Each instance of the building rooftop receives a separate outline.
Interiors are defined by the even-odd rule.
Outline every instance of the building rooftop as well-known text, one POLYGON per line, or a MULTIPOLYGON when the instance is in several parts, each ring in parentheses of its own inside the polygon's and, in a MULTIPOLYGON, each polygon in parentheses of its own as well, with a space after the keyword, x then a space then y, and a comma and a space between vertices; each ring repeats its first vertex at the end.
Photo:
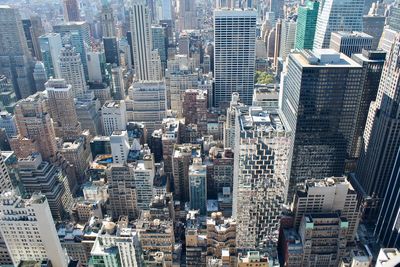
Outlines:
POLYGON ((332 49, 317 49, 313 51, 309 50, 302 50, 298 53, 292 53, 288 56, 297 61, 302 67, 313 68, 319 68, 323 67, 324 68, 329 67, 336 68, 353 67, 353 68, 357 67, 361 68, 361 66, 353 60, 345 55, 341 53, 339 53, 332 49))
POLYGON ((336 31, 338 32, 333 32, 332 35, 336 35, 342 37, 350 37, 355 38, 353 37, 366 38, 370 38, 372 39, 373 37, 366 33, 358 31, 348 32, 350 31, 336 31))

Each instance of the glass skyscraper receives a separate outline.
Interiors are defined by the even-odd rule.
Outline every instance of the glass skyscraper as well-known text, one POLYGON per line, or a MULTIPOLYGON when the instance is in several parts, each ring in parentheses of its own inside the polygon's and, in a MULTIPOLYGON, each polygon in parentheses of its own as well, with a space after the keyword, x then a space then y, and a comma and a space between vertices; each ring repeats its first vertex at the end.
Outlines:
POLYGON ((298 13, 295 44, 295 49, 312 49, 314 41, 318 11, 320 3, 317 1, 308 0, 305 6, 300 6, 298 9, 298 13))

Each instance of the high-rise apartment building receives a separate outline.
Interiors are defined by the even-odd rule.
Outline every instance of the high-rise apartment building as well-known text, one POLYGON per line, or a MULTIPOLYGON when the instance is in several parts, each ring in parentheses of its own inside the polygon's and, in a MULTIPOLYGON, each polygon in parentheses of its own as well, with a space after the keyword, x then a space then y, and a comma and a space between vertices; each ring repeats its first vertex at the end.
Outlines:
POLYGON ((371 105, 369 111, 364 134, 364 145, 361 152, 360 159, 357 165, 356 178, 365 194, 376 201, 376 208, 372 210, 371 215, 375 219, 388 187, 389 181, 395 162, 397 151, 400 144, 400 137, 398 131, 400 129, 399 112, 397 112, 397 105, 400 95, 400 68, 399 64, 400 54, 400 34, 397 34, 395 41, 390 52, 386 57, 386 61, 383 67, 382 74, 376 99, 371 105))
POLYGON ((109 188, 108 189, 109 195, 110 211, 113 218, 117 218, 120 216, 127 216, 131 219, 136 219, 138 215, 136 185, 133 173, 133 168, 129 165, 115 164, 111 164, 107 169, 107 180, 109 184, 109 188))
POLYGON ((349 242, 353 241, 357 231, 358 226, 361 216, 361 212, 357 197, 357 193, 348 180, 344 177, 329 177, 331 178, 319 179, 310 179, 305 182, 303 188, 296 192, 292 206, 294 217, 294 228, 298 228, 304 215, 309 214, 340 212, 341 216, 347 219, 348 227, 346 237, 349 242))
POLYGON ((81 20, 79 7, 78 0, 63 0, 64 18, 64 19, 66 22, 79 21, 81 20))
POLYGON ((152 46, 151 39, 151 28, 150 15, 147 6, 142 3, 132 3, 130 11, 130 29, 132 33, 132 39, 134 62, 134 66, 137 80, 152 80, 150 69, 150 62, 152 46))
POLYGON ((59 59, 60 77, 66 81, 66 82, 72 86, 73 97, 81 96, 87 91, 87 87, 86 82, 84 70, 82 63, 80 54, 76 50, 75 48, 70 46, 71 45, 66 45, 61 51, 59 59))
POLYGON ((189 196, 190 208, 193 210, 199 210, 201 215, 207 215, 207 170, 206 165, 203 165, 201 158, 194 158, 192 163, 189 167, 188 177, 189 183, 189 196))
POLYGON ((52 118, 56 136, 61 137, 66 140, 73 140, 82 134, 81 126, 78 120, 74 102, 74 96, 71 85, 66 83, 65 79, 51 79, 45 84, 48 97, 48 101, 49 111, 52 118))
POLYGON ((183 103, 183 112, 185 119, 185 124, 196 124, 198 128, 200 134, 207 134, 207 111, 208 113, 207 104, 207 92, 202 90, 197 89, 189 89, 184 92, 183 103))
POLYGON ((11 146, 18 157, 27 157, 33 152, 40 152, 44 160, 49 160, 51 157, 56 155, 57 150, 56 137, 52 121, 50 116, 46 98, 43 92, 39 92, 18 102, 15 108, 16 121, 19 134, 17 137, 10 140, 11 146))
POLYGON ((76 181, 73 181, 71 177, 64 175, 61 169, 53 164, 42 160, 40 153, 34 153, 25 158, 20 158, 18 161, 18 167, 20 179, 27 194, 32 194, 36 192, 40 192, 46 196, 52 214, 55 219, 64 218, 71 207, 73 199, 71 193, 70 186, 73 190, 76 186, 76 181))
POLYGON ((295 49, 312 49, 314 41, 317 19, 320 2, 311 0, 307 0, 305 6, 299 6, 298 11, 297 25, 296 32, 295 45, 295 49))
POLYGON ((291 153, 290 189, 294 190, 295 184, 311 177, 320 179, 332 176, 339 176, 344 173, 345 159, 351 156, 351 149, 356 139, 354 121, 360 105, 362 87, 360 81, 362 80, 363 70, 361 66, 351 59, 330 49, 318 49, 313 52, 306 50, 299 53, 293 53, 288 56, 287 72, 282 81, 282 96, 281 109, 294 137, 291 153))
POLYGON ((236 231, 237 225, 235 220, 230 218, 224 218, 221 212, 213 212, 210 218, 207 219, 207 257, 217 258, 221 258, 223 253, 224 249, 229 251, 230 255, 236 255, 236 231))
POLYGON ((233 209, 232 217, 236 219, 237 225, 237 233, 236 242, 237 248, 252 249, 257 248, 272 251, 276 248, 280 224, 279 220, 282 210, 282 206, 286 201, 289 178, 288 173, 288 158, 290 147, 290 134, 283 124, 279 115, 275 113, 264 113, 260 107, 250 107, 247 112, 238 111, 235 119, 238 123, 236 127, 234 153, 233 209))
POLYGON ((254 85, 255 61, 256 25, 256 19, 257 13, 252 10, 214 10, 214 38, 215 42, 214 63, 214 78, 215 76, 214 102, 216 107, 228 107, 233 92, 238 92, 242 100, 245 104, 251 104, 254 85))
POLYGON ((330 42, 330 48, 338 52, 343 53, 349 57, 356 53, 361 53, 363 49, 370 50, 372 49, 372 45, 373 37, 363 32, 346 32, 341 31, 337 32, 332 32, 330 42))
POLYGON ((101 110, 102 119, 103 125, 103 131, 104 135, 109 136, 115 131, 121 131, 126 130, 126 122, 127 124, 126 115, 126 105, 124 99, 119 101, 109 101, 104 104, 101 110))
POLYGON ((60 34, 56 33, 48 33, 39 37, 39 43, 42 61, 45 66, 47 77, 59 78, 61 74, 60 73, 59 65, 58 61, 61 54, 62 44, 61 38, 60 34))
POLYGON ((0 195, 0 231, 9 250, 12 260, 14 266, 18 266, 21 261, 33 261, 50 260, 53 266, 65 267, 68 266, 68 261, 59 241, 57 233, 49 207, 49 205, 45 195, 35 193, 28 199, 23 199, 12 192, 8 192, 0 195))
POLYGON ((24 33, 21 19, 18 10, 5 5, 0 5, 0 30, 3 36, 0 43, 0 73, 4 75, 12 81, 18 99, 27 97, 34 92, 34 85, 32 73, 33 71, 33 61, 27 45, 27 41, 24 33))
POLYGON ((342 1, 329 0, 320 5, 320 9, 317 20, 315 36, 313 47, 315 49, 328 48, 332 32, 339 31, 362 31, 363 21, 362 22, 363 16, 364 0, 342 1))

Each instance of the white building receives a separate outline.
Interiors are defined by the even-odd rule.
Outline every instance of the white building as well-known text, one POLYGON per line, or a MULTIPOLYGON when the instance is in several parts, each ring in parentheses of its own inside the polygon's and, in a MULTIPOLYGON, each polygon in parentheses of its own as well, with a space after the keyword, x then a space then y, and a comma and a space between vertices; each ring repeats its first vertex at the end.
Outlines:
POLYGON ((129 97, 132 103, 133 108, 132 113, 132 117, 133 121, 142 122, 146 127, 150 136, 154 130, 160 128, 162 120, 166 117, 166 87, 164 82, 139 82, 137 83, 133 83, 129 90, 129 97))
POLYGON ((82 63, 80 54, 76 52, 75 48, 71 47, 70 45, 66 45, 61 51, 61 54, 59 58, 60 74, 61 78, 65 79, 67 83, 72 85, 72 89, 75 96, 80 96, 84 94, 87 89, 84 70, 82 63))
POLYGON ((294 47, 295 45, 296 31, 296 27, 297 25, 296 21, 289 19, 284 19, 286 20, 282 20, 281 36, 280 49, 280 55, 279 55, 284 61, 288 55, 294 47))
POLYGON ((113 163, 125 164, 127 161, 130 145, 129 147, 129 140, 128 136, 127 131, 115 131, 111 134, 110 138, 111 150, 113 159, 113 163))
POLYGON ((103 125, 104 135, 109 136, 114 132, 112 131, 121 131, 126 130, 126 123, 127 125, 126 116, 126 108, 125 101, 121 100, 119 101, 107 101, 103 106, 101 112, 103 125))
POLYGON ((339 31, 362 31, 363 23, 363 16, 364 0, 340 1, 332 0, 326 0, 323 5, 320 6, 319 14, 317 18, 317 22, 313 47, 315 49, 328 48, 332 32, 339 31))
POLYGON ((88 74, 89 80, 90 82, 101 83, 103 79, 102 74, 102 68, 101 64, 106 61, 105 60, 104 54, 103 52, 93 51, 88 51, 86 54, 87 60, 88 74))
POLYGON ((62 44, 61 37, 59 33, 48 33, 39 37, 39 42, 42 59, 45 66, 47 77, 59 78, 61 77, 60 68, 58 60, 61 54, 62 44))
POLYGON ((234 165, 233 198, 233 217, 237 222, 237 233, 236 242, 237 248, 260 248, 268 250, 275 250, 277 246, 280 223, 279 223, 283 205, 286 201, 289 181, 288 172, 288 159, 291 141, 290 134, 284 126, 278 114, 265 112, 259 107, 250 107, 248 112, 243 111, 237 111, 235 128, 234 165))
POLYGON ((214 58, 215 88, 214 94, 215 96, 215 104, 218 108, 219 106, 228 107, 233 92, 238 92, 244 103, 250 105, 252 101, 252 97, 254 86, 255 60, 256 26, 256 22, 257 12, 253 10, 238 10, 214 10, 214 41, 215 39, 214 58))
POLYGON ((46 259, 50 260, 53 266, 58 267, 63 267, 68 265, 66 256, 61 246, 46 197, 39 194, 33 194, 30 199, 23 199, 11 191, 0 195, 0 230, 11 256, 14 266, 18 266, 21 261, 38 261, 46 259))

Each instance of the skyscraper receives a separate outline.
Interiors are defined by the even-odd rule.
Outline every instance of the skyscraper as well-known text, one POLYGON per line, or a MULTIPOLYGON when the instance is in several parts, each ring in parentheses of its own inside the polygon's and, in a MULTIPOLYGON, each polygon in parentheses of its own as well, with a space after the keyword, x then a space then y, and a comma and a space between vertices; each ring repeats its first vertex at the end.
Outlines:
POLYGON ((280 45, 279 57, 285 62, 286 58, 291 51, 293 49, 294 49, 295 44, 296 32, 296 28, 297 22, 292 19, 283 19, 282 22, 281 36, 280 45))
POLYGON ((67 140, 74 140, 81 135, 82 131, 81 126, 78 120, 74 102, 74 95, 72 91, 72 86, 66 83, 65 79, 50 79, 45 85, 47 90, 48 98, 49 111, 53 121, 55 132, 57 137, 61 137, 67 140))
POLYGON ((256 26, 256 19, 257 13, 252 10, 214 10, 214 22, 215 58, 214 62, 215 80, 214 102, 216 107, 228 107, 233 92, 238 92, 243 102, 251 105, 254 86, 255 60, 256 26))
POLYGON ((198 29, 197 24, 196 1, 188 0, 179 0, 177 1, 178 5, 178 28, 180 32, 184 30, 194 29, 198 29))
POLYGON ((28 44, 28 47, 31 53, 32 57, 36 57, 39 60, 41 60, 41 56, 39 47, 38 38, 45 33, 40 16, 32 16, 28 19, 23 19, 22 21, 26 39, 28 44))
POLYGON ((193 158, 193 164, 189 168, 188 179, 189 177, 189 194, 190 208, 194 210, 199 210, 201 215, 207 215, 207 170, 206 165, 202 165, 202 161, 201 158, 193 158))
POLYGON ((151 36, 150 16, 148 8, 144 4, 140 3, 133 3, 130 10, 130 29, 132 33, 132 41, 134 61, 134 66, 137 80, 151 80, 150 68, 151 50, 152 49, 151 36))
POLYGON ((120 63, 119 54, 118 43, 116 37, 104 37, 103 40, 104 51, 106 63, 114 64, 119 65, 120 63))
POLYGON ((87 89, 84 71, 80 55, 75 48, 70 46, 71 45, 67 45, 61 49, 61 53, 59 59, 60 77, 66 81, 66 83, 72 85, 72 92, 74 97, 81 96, 85 93, 87 89))
POLYGON ((320 11, 317 20, 315 37, 313 47, 314 49, 323 48, 328 48, 330 40, 331 33, 335 31, 362 31, 363 20, 363 14, 364 0, 355 0, 351 1, 347 0, 344 1, 328 0, 322 4, 321 2, 320 11))
POLYGON ((48 202, 45 196, 41 194, 34 194, 28 199, 23 199, 12 192, 8 192, 0 195, 0 212, 2 215, 0 219, 0 230, 6 244, 9 249, 14 266, 18 266, 21 260, 30 261, 39 261, 49 259, 53 266, 62 267, 68 266, 67 259, 59 241, 54 223, 50 211, 48 202))
POLYGON ((43 62, 45 66, 47 77, 60 78, 60 70, 58 61, 61 54, 62 44, 61 38, 60 34, 56 33, 48 33, 39 37, 39 43, 41 55, 43 62))
POLYGON ((375 234, 383 247, 400 247, 400 232, 399 226, 400 220, 399 216, 400 208, 400 199, 398 196, 400 185, 400 153, 397 152, 395 163, 390 177, 387 189, 385 193, 380 211, 377 221, 375 229, 375 234))
POLYGON ((14 86, 17 98, 22 98, 27 97, 34 92, 34 85, 32 73, 33 71, 33 61, 27 45, 26 37, 25 37, 21 20, 19 13, 17 9, 4 5, 0 5, 0 31, 2 34, 2 38, 0 38, 0 73, 4 75, 11 80, 14 86))
POLYGON ((66 22, 79 21, 80 21, 80 12, 78 2, 77 0, 63 0, 64 15, 64 19, 66 22))
POLYGON ((6 192, 7 191, 11 191, 13 188, 12 182, 8 171, 7 169, 2 155, 0 155, 0 193, 6 192))
POLYGON ((314 41, 317 19, 320 2, 316 1, 308 0, 307 1, 305 6, 299 6, 298 11, 297 25, 296 32, 295 49, 312 49, 314 41))
POLYGON ((100 14, 100 19, 102 31, 102 36, 105 37, 112 37, 116 36, 115 31, 115 24, 114 19, 113 10, 110 5, 107 1, 103 1, 102 8, 100 14))
POLYGON ((237 110, 236 119, 239 125, 236 125, 234 153, 233 207, 233 216, 237 222, 237 231, 236 242, 237 248, 248 249, 265 249, 271 252, 276 249, 280 225, 279 220, 282 210, 282 205, 286 202, 288 182, 288 157, 290 149, 290 133, 283 124, 278 114, 263 112, 261 107, 249 107, 249 111, 237 110))
POLYGON ((341 31, 337 32, 331 32, 330 48, 338 52, 343 53, 351 58, 352 54, 361 53, 363 49, 369 50, 372 49, 372 45, 373 37, 363 32, 344 32, 341 31))
POLYGON ((103 124, 104 133, 106 136, 110 136, 114 131, 122 131, 126 130, 126 107, 124 99, 119 101, 107 101, 103 106, 101 111, 103 124))
POLYGON ((360 103, 362 88, 360 83, 363 73, 362 67, 351 59, 330 49, 318 49, 313 52, 306 50, 299 53, 293 53, 288 56, 287 72, 283 79, 281 109, 294 135, 294 141, 291 153, 291 170, 290 174, 291 190, 295 184, 311 177, 319 179, 332 176, 341 176, 344 172, 345 160, 350 153, 355 135, 355 127, 354 122, 360 103))
POLYGON ((356 178, 360 184, 365 194, 375 200, 377 204, 371 211, 371 215, 374 219, 379 212, 379 208, 386 193, 400 143, 400 136, 398 130, 400 127, 400 114, 398 110, 398 104, 400 97, 400 68, 399 64, 400 56, 400 34, 397 34, 395 41, 390 52, 387 56, 383 69, 376 100, 371 104, 364 133, 364 145, 362 149, 360 159, 357 165, 356 178))

